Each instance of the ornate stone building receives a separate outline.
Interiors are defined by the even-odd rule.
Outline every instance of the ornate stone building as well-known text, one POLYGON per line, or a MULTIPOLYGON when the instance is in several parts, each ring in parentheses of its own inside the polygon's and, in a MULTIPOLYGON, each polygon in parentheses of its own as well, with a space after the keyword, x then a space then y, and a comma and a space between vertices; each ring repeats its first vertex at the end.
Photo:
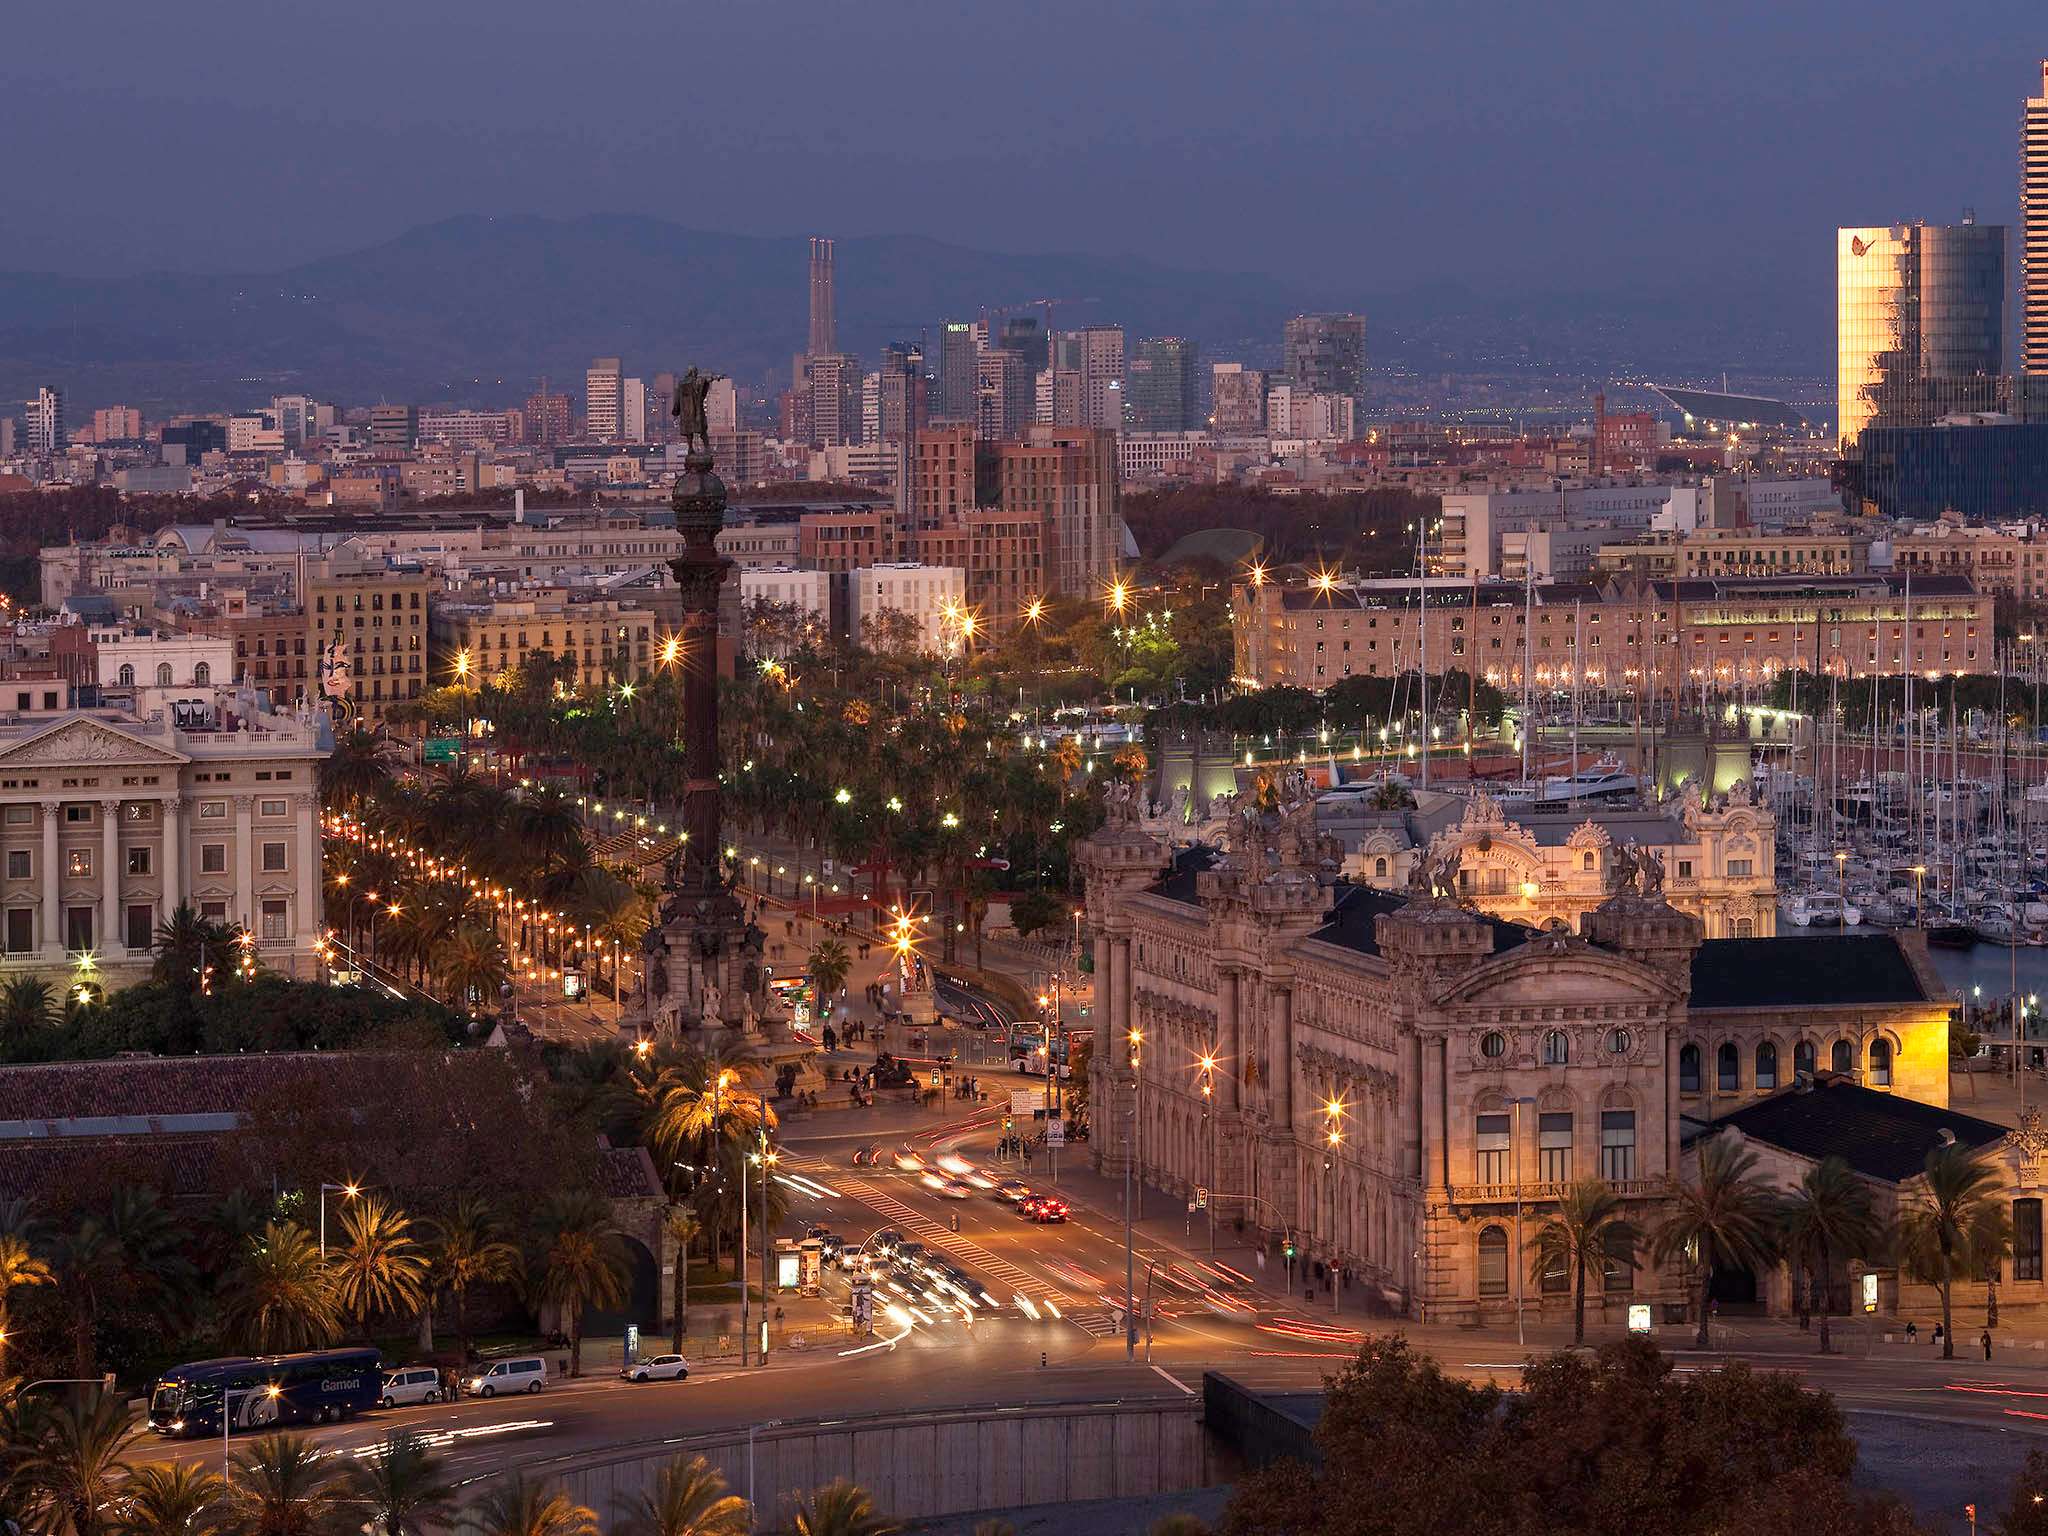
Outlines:
POLYGON ((1342 872, 1350 879, 1382 889, 1401 889, 1418 860, 1457 853, 1460 895, 1488 914, 1535 928, 1560 920, 1574 930, 1607 893, 1615 849, 1631 845, 1664 861, 1664 894, 1672 906, 1700 920, 1706 938, 1768 938, 1777 931, 1774 824, 1768 809, 1754 803, 1746 780, 1727 793, 1707 799, 1691 784, 1668 809, 1536 810, 1495 801, 1483 792, 1473 798, 1431 794, 1419 810, 1325 814, 1323 826, 1341 836, 1348 850, 1342 872))
MULTIPOLYGON (((1623 879, 1584 913, 1579 932, 1506 922, 1462 902, 1458 871, 1445 859, 1419 867, 1401 894, 1339 883, 1340 848, 1318 828, 1306 786, 1292 785, 1263 811, 1239 803, 1224 850, 1199 847, 1172 856, 1123 803, 1082 849, 1105 1041, 1094 1055, 1092 1158, 1113 1175, 1134 1155, 1143 1178, 1177 1192, 1210 1189, 1220 1217, 1271 1243, 1291 1236, 1314 1275, 1334 1272, 1352 1300, 1438 1320, 1513 1311, 1518 1227, 1529 1238, 1563 1185, 1597 1175, 1619 1190, 1638 1226, 1654 1225, 1678 1168, 1686 1119, 1714 1106, 1681 1090, 1683 1052, 1732 1042, 1753 1064, 1738 1090, 1767 1092, 1753 1070, 1758 1045, 1773 1043, 1786 1080, 1803 1041, 1832 1061, 1835 1040, 1888 1041, 1890 1086, 1945 1087, 1946 1014, 1930 981, 1889 936, 1703 941, 1698 919, 1623 879), (1872 976, 1840 1014, 1788 1018, 1787 977, 1872 976), (1696 1017, 1690 999, 1705 975, 1715 1006, 1696 1017)), ((1636 1301, 1682 1302, 1684 1277, 1616 1264, 1591 1286, 1594 1312, 1636 1301)), ((1530 1308, 1568 1306, 1568 1276, 1522 1277, 1530 1308)))

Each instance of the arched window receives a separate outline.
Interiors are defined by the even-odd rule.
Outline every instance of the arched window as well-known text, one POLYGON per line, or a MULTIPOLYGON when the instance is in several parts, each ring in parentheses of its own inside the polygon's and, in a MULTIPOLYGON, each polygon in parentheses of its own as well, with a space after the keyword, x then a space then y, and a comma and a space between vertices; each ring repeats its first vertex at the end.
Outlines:
POLYGON ((1560 1250, 1553 1249, 1541 1254, 1542 1270, 1538 1281, 1541 1293, 1549 1295, 1564 1294, 1570 1290, 1571 1274, 1564 1255, 1560 1250))
POLYGON ((1632 1035, 1627 1028, 1614 1028, 1607 1037, 1607 1047, 1611 1054, 1618 1056, 1627 1055, 1633 1044, 1632 1035))
POLYGON ((1802 1073, 1810 1077, 1817 1071, 1817 1048, 1811 1040, 1802 1040, 1795 1043, 1794 1054, 1794 1074, 1802 1073))
POLYGON ((1502 1297, 1508 1294, 1509 1286, 1508 1263, 1509 1243, 1506 1231, 1498 1226, 1488 1226, 1478 1236, 1478 1289, 1480 1297, 1502 1297))
POLYGON ((1847 1039, 1839 1039, 1833 1044, 1831 1062, 1833 1072, 1847 1074, 1854 1070, 1854 1047, 1847 1039))
POLYGON ((1754 937, 1754 921, 1750 918, 1744 917, 1735 919, 1733 937, 1741 939, 1746 939, 1754 937))
POLYGON ((1592 871, 1596 868, 1595 854, 1589 851, 1582 854, 1582 869, 1586 871, 1592 871))
POLYGON ((193 683, 198 686, 204 686, 210 684, 210 665, 203 661, 195 664, 193 672, 193 683))
POLYGON ((1385 878, 1388 873, 1388 860, 1382 856, 1375 859, 1374 873, 1376 878, 1385 878))
POLYGON ((1636 1264, 1633 1237, 1628 1231, 1609 1228, 1604 1237, 1603 1289, 1610 1293, 1623 1293, 1632 1291, 1636 1264))
POLYGON ((1569 1043, 1567 1035, 1562 1030, 1550 1030, 1544 1034, 1542 1044, 1542 1060, 1545 1065, 1566 1065, 1569 1058, 1569 1043))
POLYGON ((158 686, 167 687, 172 685, 173 679, 173 669, 169 663, 160 663, 156 670, 156 682, 158 686))
POLYGON ((123 686, 133 686, 135 681, 135 671, 132 664, 124 664, 119 668, 118 679, 119 684, 123 686))
POLYGON ((1759 1042, 1755 1050, 1754 1075, 1756 1089, 1760 1091, 1771 1091, 1777 1087, 1778 1055, 1776 1045, 1769 1041, 1759 1042))
POLYGON ((1478 1113, 1475 1117, 1475 1169, 1478 1182, 1485 1184, 1503 1184, 1510 1179, 1512 1121, 1511 1112, 1478 1113))
POLYGON ((1488 1031, 1482 1038, 1480 1045, 1482 1055, 1489 1059, 1498 1059, 1504 1056, 1507 1043, 1504 1034, 1497 1031, 1488 1031))
POLYGON ((1887 1039, 1879 1038, 1871 1042, 1868 1053, 1869 1081, 1872 1086, 1890 1086, 1892 1078, 1892 1045, 1887 1039))
POLYGON ((1734 1042, 1725 1041, 1717 1048, 1717 1090, 1724 1093, 1731 1093, 1739 1090, 1739 1054, 1734 1042))
POLYGON ((1686 1043, 1681 1049, 1679 1056, 1679 1067, 1680 1087, 1682 1093, 1698 1094, 1701 1090, 1702 1055, 1698 1044, 1686 1043))

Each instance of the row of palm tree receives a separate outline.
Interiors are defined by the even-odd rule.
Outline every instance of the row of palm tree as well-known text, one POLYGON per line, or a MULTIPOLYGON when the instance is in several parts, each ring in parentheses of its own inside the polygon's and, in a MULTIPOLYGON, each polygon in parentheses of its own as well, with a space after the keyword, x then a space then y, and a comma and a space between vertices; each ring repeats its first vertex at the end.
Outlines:
POLYGON ((2010 1226, 1998 1197, 2002 1178, 1989 1160, 1952 1141, 1938 1146, 1926 1157, 1920 1186, 1888 1226, 1877 1211, 1871 1188, 1838 1156, 1820 1160, 1789 1193, 1773 1190, 1756 1175, 1757 1152, 1731 1137, 1715 1137, 1700 1144, 1696 1179, 1678 1184, 1670 1210, 1646 1234, 1636 1229, 1614 1189, 1602 1179, 1586 1179, 1566 1189, 1530 1242, 1535 1276, 1568 1274, 1572 1282, 1575 1341, 1584 1342, 1586 1278, 1614 1262, 1634 1266, 1640 1244, 1659 1265, 1681 1261, 1690 1270, 1697 1348, 1709 1347, 1710 1295, 1716 1273, 1786 1263, 1793 1276, 1802 1328, 1817 1308, 1824 1317, 1833 1309, 1833 1276, 1838 1260, 1894 1257, 1908 1276, 1936 1287, 1941 1299, 1944 1356, 1953 1357, 1953 1290, 1958 1279, 1985 1278, 1989 1323, 1996 1321, 1995 1273, 2010 1244, 2010 1226))
POLYGON ((581 1373, 575 1349, 585 1308, 617 1306, 628 1292, 630 1268, 609 1202, 592 1193, 568 1190, 542 1202, 521 1230, 485 1200, 465 1194, 439 1215, 416 1219, 380 1196, 365 1193, 339 1202, 328 1251, 296 1216, 297 1197, 262 1205, 243 1195, 230 1196, 196 1224, 173 1214, 147 1186, 120 1186, 61 1226, 52 1226, 19 1202, 0 1203, 0 1351, 16 1336, 10 1312, 17 1296, 53 1286, 74 1374, 93 1374, 101 1313, 111 1300, 156 1312, 168 1338, 190 1330, 231 1348, 260 1353, 319 1348, 387 1321, 417 1326, 421 1349, 431 1350, 434 1315, 445 1300, 461 1348, 471 1343, 467 1302, 478 1286, 507 1285, 532 1302, 558 1308, 572 1342, 571 1372, 581 1373))
MULTIPOLYGON (((395 1431, 361 1455, 328 1451, 290 1432, 265 1434, 233 1458, 224 1476, 198 1464, 140 1460, 134 1455, 142 1428, 132 1409, 109 1394, 59 1404, 46 1397, 13 1394, 0 1409, 0 1511, 14 1528, 55 1536, 423 1536, 452 1529, 470 1536, 601 1536, 597 1512, 576 1502, 560 1484, 518 1473, 496 1479, 466 1503, 446 1461, 411 1431, 395 1431)), ((751 1536, 755 1512, 701 1456, 679 1456, 656 1472, 651 1489, 633 1497, 613 1529, 617 1536, 751 1536)), ((793 1499, 781 1529, 791 1536, 892 1536, 904 1528, 878 1511, 870 1493, 840 1480, 793 1499)))

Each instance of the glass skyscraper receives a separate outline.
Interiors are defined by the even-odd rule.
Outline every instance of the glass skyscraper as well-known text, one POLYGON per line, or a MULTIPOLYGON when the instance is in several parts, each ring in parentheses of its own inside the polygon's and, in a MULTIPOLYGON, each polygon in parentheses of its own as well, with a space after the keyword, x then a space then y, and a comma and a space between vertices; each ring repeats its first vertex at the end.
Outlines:
POLYGON ((2048 61, 2041 62, 2041 95, 2025 99, 2022 121, 2021 168, 2022 283, 2021 368, 2030 378, 2048 379, 2048 61))
POLYGON ((1838 230, 1838 439, 1845 453, 1854 452, 1865 427, 1924 427, 1951 413, 1999 409, 2002 397, 2006 227, 1967 222, 1952 226, 1916 224, 1838 230))
POLYGON ((1182 432, 1197 426, 1197 348, 1195 342, 1177 337, 1142 339, 1127 366, 1125 389, 1126 426, 1136 432, 1182 432))

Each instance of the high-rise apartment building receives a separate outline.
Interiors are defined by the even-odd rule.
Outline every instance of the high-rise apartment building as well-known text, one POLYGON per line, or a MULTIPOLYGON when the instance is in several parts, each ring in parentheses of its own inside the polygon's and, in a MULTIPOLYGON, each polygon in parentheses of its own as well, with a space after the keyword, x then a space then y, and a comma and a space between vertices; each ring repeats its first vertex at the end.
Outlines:
POLYGON ((862 395, 863 373, 858 359, 849 355, 832 353, 804 358, 808 410, 801 416, 808 421, 808 442, 828 447, 859 443, 862 436, 862 395))
POLYGON ((1120 480, 1116 432, 1106 429, 1033 424, 1020 441, 988 445, 998 503, 1005 512, 1027 514, 1040 520, 1044 531, 1042 554, 1048 592, 1093 597, 1114 572, 1121 551, 1120 480))
POLYGON ((1285 325, 1283 371, 1289 380, 1314 393, 1347 395, 1362 403, 1364 399, 1365 317, 1349 313, 1304 314, 1290 319, 1285 325))
POLYGON ((900 441, 917 436, 923 428, 926 410, 926 388, 922 350, 914 344, 894 343, 884 347, 878 381, 879 433, 882 441, 900 441))
POLYGON ((1142 338, 1128 364, 1125 385, 1125 426, 1131 431, 1152 433, 1190 431, 1198 425, 1197 349, 1195 342, 1181 337, 1142 338))
POLYGON ((2048 377, 2048 59, 2041 62, 2042 94, 2026 99, 2023 112, 2021 158, 2022 294, 2021 371, 2030 376, 2048 377))
POLYGON ((1241 363, 1218 363, 1212 367, 1212 407, 1209 424, 1212 431, 1220 435, 1258 435, 1265 430, 1266 375, 1263 371, 1247 368, 1241 363))
POLYGON ((1066 357, 1054 361, 1055 371, 1063 367, 1079 375, 1080 425, 1113 431, 1123 427, 1125 371, 1125 336, 1121 327, 1093 326, 1060 337, 1066 357))
POLYGON ((911 534, 956 524, 978 505, 976 431, 971 425, 933 427, 918 435, 914 446, 912 488, 908 521, 911 534))
POLYGON ((93 424, 94 440, 99 443, 139 440, 142 436, 142 419, 140 411, 130 406, 101 407, 94 412, 93 424))
POLYGON ((1001 348, 993 348, 978 355, 976 429, 984 441, 1002 441, 1017 436, 1034 418, 1033 385, 1021 353, 1001 348))
POLYGON ((809 338, 807 352, 813 356, 836 353, 835 266, 833 239, 813 237, 810 242, 809 291, 809 338))
POLYGON ((547 392, 544 388, 526 398, 523 414, 528 442, 547 447, 567 440, 571 431, 571 400, 567 394, 547 392))
POLYGON ((26 402, 27 451, 30 457, 44 458, 53 457, 64 452, 68 442, 62 390, 51 386, 42 386, 34 397, 26 402))
POLYGON ((372 449, 396 452, 409 450, 416 446, 418 438, 418 412, 416 406, 385 403, 371 407, 369 443, 372 449))
POLYGON ((1967 220, 1956 226, 1913 224, 1838 229, 1838 440, 1846 453, 1854 451, 1864 427, 1926 427, 1949 413, 1996 409, 2002 398, 2006 229, 1967 220))
POLYGON ((616 357, 594 359, 586 373, 585 431, 589 439, 601 442, 616 441, 619 435, 622 405, 622 383, 621 360, 616 357))
POLYGON ((621 379, 619 441, 633 443, 647 442, 647 386, 645 380, 637 377, 629 377, 621 379))
POLYGON ((953 422, 970 422, 975 419, 979 376, 977 359, 976 328, 971 322, 948 321, 943 327, 939 365, 939 396, 931 416, 953 422))

